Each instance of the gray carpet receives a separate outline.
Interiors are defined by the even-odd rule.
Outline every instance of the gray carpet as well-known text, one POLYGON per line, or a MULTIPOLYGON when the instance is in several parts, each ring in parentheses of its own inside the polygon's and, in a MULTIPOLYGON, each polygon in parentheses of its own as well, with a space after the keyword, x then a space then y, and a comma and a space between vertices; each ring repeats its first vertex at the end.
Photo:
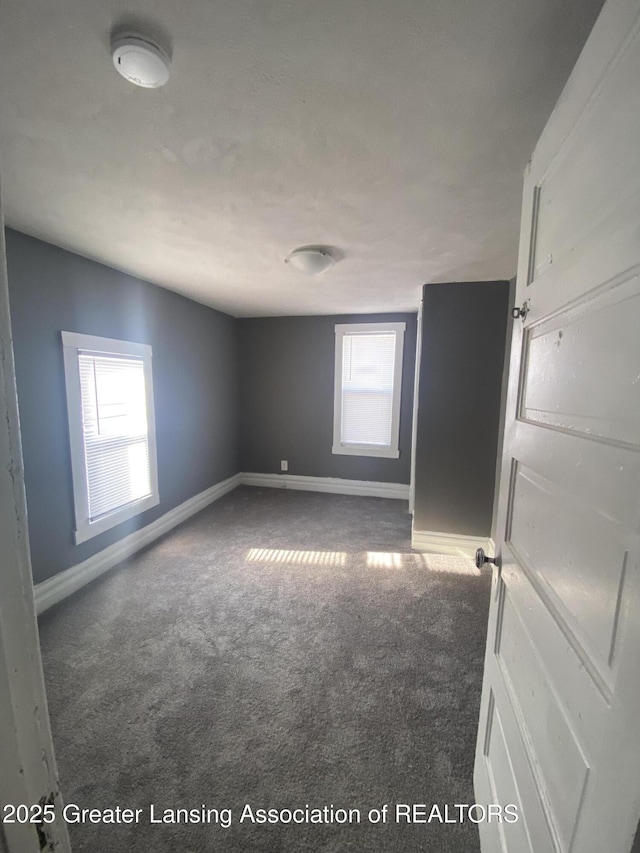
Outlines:
POLYGON ((242 486, 134 558, 42 616, 39 631, 64 800, 88 808, 142 808, 139 824, 70 825, 74 852, 209 851, 279 853, 322 851, 472 853, 479 849, 477 829, 471 822, 402 826, 393 821, 395 804, 473 803, 472 775, 489 595, 490 574, 478 575, 468 560, 416 555, 410 549, 410 521, 405 502, 242 486), (362 823, 254 824, 239 821, 245 803, 255 808, 359 808, 362 823), (232 825, 206 824, 149 824, 149 804, 154 803, 156 818, 167 808, 232 809, 232 825), (367 812, 386 803, 391 809, 387 823, 370 824, 367 812))

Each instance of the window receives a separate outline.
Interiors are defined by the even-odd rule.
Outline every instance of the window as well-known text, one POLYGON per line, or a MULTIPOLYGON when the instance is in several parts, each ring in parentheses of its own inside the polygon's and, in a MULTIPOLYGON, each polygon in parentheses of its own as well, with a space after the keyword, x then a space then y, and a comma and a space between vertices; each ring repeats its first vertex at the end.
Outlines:
POLYGON ((67 332, 62 332, 76 523, 75 542, 80 543, 159 503, 158 492, 151 362, 152 356, 151 346, 67 332))
POLYGON ((404 323, 335 325, 336 338, 333 453, 368 456, 399 457, 399 429, 404 323))

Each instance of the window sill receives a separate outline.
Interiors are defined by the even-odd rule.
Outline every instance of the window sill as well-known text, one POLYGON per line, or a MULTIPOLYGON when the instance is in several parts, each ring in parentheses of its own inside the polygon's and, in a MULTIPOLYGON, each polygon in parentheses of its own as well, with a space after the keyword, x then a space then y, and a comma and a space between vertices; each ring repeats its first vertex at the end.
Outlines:
POLYGON ((125 521, 130 519, 151 508, 159 504, 159 495, 151 495, 99 519, 93 522, 87 521, 75 531, 75 541, 76 545, 83 543, 125 521))
POLYGON ((399 451, 392 448, 386 448, 351 445, 334 445, 332 449, 332 454, 387 458, 399 458, 399 451))

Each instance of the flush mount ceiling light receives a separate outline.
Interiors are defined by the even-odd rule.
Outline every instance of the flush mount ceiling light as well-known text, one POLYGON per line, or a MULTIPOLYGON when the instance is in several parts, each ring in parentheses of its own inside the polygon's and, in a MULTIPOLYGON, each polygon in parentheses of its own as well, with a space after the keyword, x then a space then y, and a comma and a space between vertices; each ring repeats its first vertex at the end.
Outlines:
POLYGON ((335 264, 336 260, 329 249, 325 247, 313 246, 307 246, 298 248, 291 252, 285 261, 298 270, 309 275, 317 275, 327 270, 335 264))
POLYGON ((123 77, 136 85, 146 88, 158 88, 164 85, 169 78, 169 57, 162 48, 145 36, 129 33, 118 33, 112 38, 111 47, 114 66, 123 77))

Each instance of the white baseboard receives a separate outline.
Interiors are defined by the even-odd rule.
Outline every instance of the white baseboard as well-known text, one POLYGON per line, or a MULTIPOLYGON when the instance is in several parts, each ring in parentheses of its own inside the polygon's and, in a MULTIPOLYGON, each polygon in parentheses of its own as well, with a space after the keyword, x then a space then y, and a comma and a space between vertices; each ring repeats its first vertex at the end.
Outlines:
POLYGON ((403 484, 378 482, 326 477, 320 477, 282 474, 242 473, 239 478, 242 485, 322 492, 329 493, 379 497, 405 500, 409 500, 409 484, 403 484))
POLYGON ((493 556, 495 552, 490 539, 486 537, 467 536, 437 532, 412 530, 412 549, 437 554, 469 557, 474 558, 477 548, 483 548, 488 556, 493 556))
POLYGON ((57 574, 34 587, 36 608, 38 615, 62 600, 169 531, 176 526, 240 485, 240 475, 236 474, 191 498, 168 512, 150 524, 130 534, 84 561, 57 574))
POLYGON ((169 531, 176 526, 240 485, 283 488, 333 493, 392 498, 408 500, 409 485, 330 478, 289 475, 239 473, 189 499, 150 524, 132 533, 84 561, 34 586, 36 608, 38 615, 70 595, 169 531))

